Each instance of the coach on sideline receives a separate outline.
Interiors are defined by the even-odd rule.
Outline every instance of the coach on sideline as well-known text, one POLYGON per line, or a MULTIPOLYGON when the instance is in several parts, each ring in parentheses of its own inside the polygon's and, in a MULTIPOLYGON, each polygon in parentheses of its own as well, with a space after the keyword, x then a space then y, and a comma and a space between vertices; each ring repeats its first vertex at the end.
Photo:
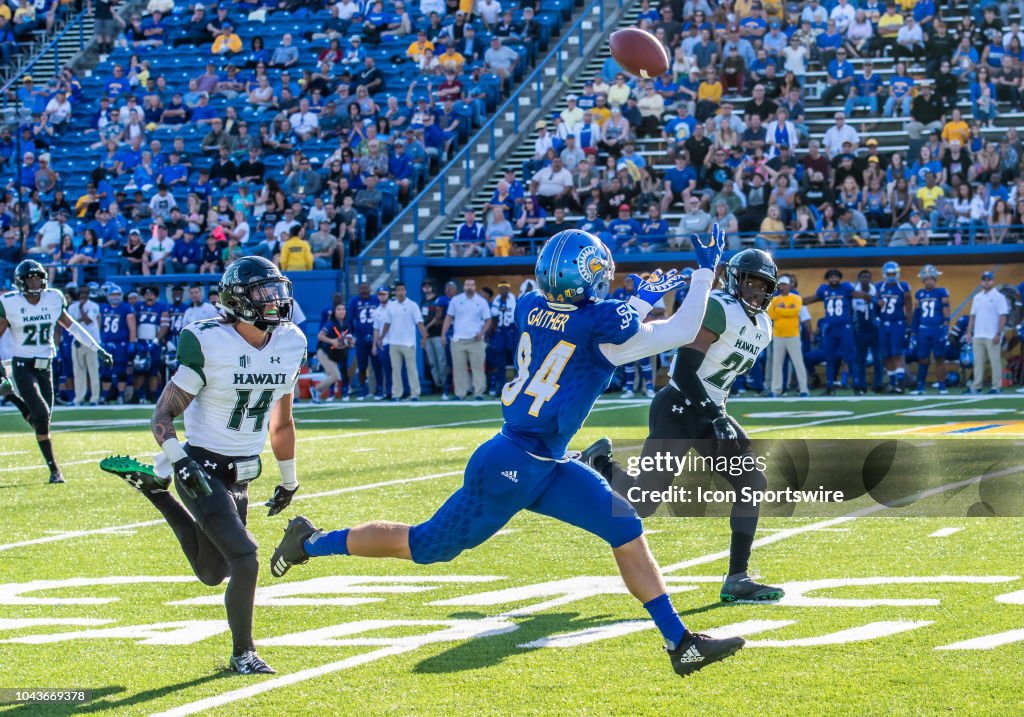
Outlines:
POLYGON ((453 298, 450 302, 442 330, 442 341, 447 341, 448 328, 454 325, 451 348, 454 390, 456 400, 466 399, 469 388, 467 372, 467 361, 472 375, 472 386, 475 400, 483 400, 483 395, 486 388, 484 337, 490 327, 491 317, 490 307, 486 299, 476 293, 475 279, 466 279, 463 287, 464 291, 453 298))
POLYGON ((783 366, 787 354, 796 373, 800 395, 808 394, 807 375, 801 348, 800 333, 800 316, 803 305, 801 296, 791 292, 791 279, 784 275, 778 281, 779 294, 773 298, 767 312, 773 323, 772 364, 772 394, 777 397, 785 393, 788 388, 788 373, 783 379, 783 366))
POLYGON ((1001 292, 994 288, 994 273, 986 270, 981 277, 981 289, 975 295, 972 301, 968 326, 965 340, 972 343, 974 355, 974 374, 969 393, 980 393, 983 385, 986 360, 991 363, 992 377, 990 393, 999 393, 1002 382, 1001 342, 1009 311, 1008 302, 1001 292))
POLYGON ((386 305, 381 338, 389 337, 389 352, 392 374, 392 392, 393 400, 398 400, 402 393, 402 368, 405 368, 410 391, 410 400, 417 401, 421 392, 416 357, 416 330, 425 344, 427 336, 419 305, 407 297, 407 289, 404 283, 397 282, 394 289, 395 299, 386 305))

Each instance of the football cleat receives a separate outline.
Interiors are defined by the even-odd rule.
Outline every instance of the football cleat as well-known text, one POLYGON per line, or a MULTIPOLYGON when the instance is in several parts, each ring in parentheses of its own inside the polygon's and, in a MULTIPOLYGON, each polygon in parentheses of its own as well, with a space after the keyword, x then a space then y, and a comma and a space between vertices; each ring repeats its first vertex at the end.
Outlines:
POLYGON ((312 536, 323 532, 318 529, 306 518, 302 516, 297 516, 290 521, 284 531, 284 537, 273 553, 271 560, 271 572, 274 576, 279 578, 284 576, 291 566, 307 563, 309 557, 302 544, 312 536))
POLYGON ((685 677, 712 663, 728 658, 744 646, 745 640, 740 637, 732 637, 721 639, 716 639, 702 633, 688 633, 675 649, 666 649, 670 658, 673 669, 680 677, 685 677))
POLYGON ((910 390, 910 395, 918 396, 925 395, 925 390, 921 388, 917 388, 911 391, 910 390))
POLYGON ((4 378, 0 378, 0 399, 9 397, 13 392, 13 387, 11 381, 6 377, 2 377, 4 378))
POLYGON ((720 598, 722 602, 759 602, 780 600, 785 594, 782 588, 760 584, 754 581, 746 572, 729 576, 725 579, 720 592, 720 598))
POLYGON ((656 396, 656 393, 653 387, 648 387, 646 390, 645 394, 647 398, 652 399, 656 396))
POLYGON ((257 674, 276 674, 276 670, 269 666, 253 649, 242 653, 241 655, 231 657, 229 665, 230 670, 242 675, 257 674))
POLYGON ((101 470, 116 475, 136 490, 145 495, 168 491, 171 481, 170 477, 163 478, 157 475, 151 465, 142 463, 129 456, 109 456, 100 461, 101 470))
POLYGON ((64 484, 65 480, 60 470, 55 470, 57 471, 52 472, 48 482, 51 484, 64 484))
POLYGON ((606 437, 602 437, 579 454, 579 460, 595 470, 598 470, 594 464, 595 459, 599 456, 603 456, 610 461, 612 454, 612 444, 610 439, 606 437))
POLYGON ((631 389, 624 389, 621 395, 621 399, 630 399, 634 398, 634 391, 631 389))

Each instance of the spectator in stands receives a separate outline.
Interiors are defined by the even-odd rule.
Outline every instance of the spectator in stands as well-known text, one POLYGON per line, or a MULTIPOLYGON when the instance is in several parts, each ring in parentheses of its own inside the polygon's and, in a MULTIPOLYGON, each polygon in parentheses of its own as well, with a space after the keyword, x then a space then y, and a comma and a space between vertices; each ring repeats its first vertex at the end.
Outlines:
POLYGON ((505 205, 493 205, 488 214, 490 219, 485 231, 485 236, 488 250, 495 256, 509 256, 512 238, 515 233, 515 229, 507 217, 511 215, 505 205))
POLYGON ((556 206, 564 206, 570 195, 573 185, 572 173, 564 167, 560 158, 555 157, 550 165, 542 168, 531 179, 530 192, 541 207, 551 210, 556 206))
POLYGON ((485 229, 481 224, 476 222, 475 213, 472 209, 467 208, 464 212, 464 222, 457 227, 450 249, 450 256, 458 257, 486 256, 485 240, 486 242, 485 229))
POLYGON ((411 42, 406 50, 405 54, 415 62, 419 63, 427 50, 434 52, 436 51, 435 45, 427 37, 425 30, 419 30, 416 39, 411 42))
MULTIPOLYGON (((191 233, 187 233, 174 242, 171 254, 171 273, 194 273, 198 271, 203 261, 203 246, 191 233)), ((158 228, 158 232, 162 230, 165 237, 167 228, 162 225, 158 228)))
MULTIPOLYGON (((145 245, 144 252, 141 263, 142 275, 161 275, 165 273, 165 265, 174 248, 174 243, 168 238, 165 226, 158 225, 152 237, 145 245)), ((129 236, 129 245, 131 245, 131 235, 139 232, 133 231, 129 236)))
POLYGON ((647 81, 644 86, 643 95, 637 103, 641 113, 641 122, 637 130, 637 135, 641 137, 653 137, 660 134, 662 122, 661 117, 665 110, 665 99, 656 92, 652 83, 647 81))
POLYGON ((866 59, 863 65, 863 71, 855 76, 844 107, 846 116, 852 116, 853 110, 860 107, 867 107, 870 117, 878 117, 878 93, 881 87, 881 78, 874 73, 873 62, 866 59))
POLYGON ((343 246, 339 245, 337 238, 332 234, 330 221, 325 217, 318 222, 318 231, 311 234, 309 238, 309 242, 313 257, 313 269, 333 269, 335 264, 342 265, 343 261, 343 246))
POLYGON ((942 63, 950 61, 956 48, 956 38, 949 34, 946 24, 937 18, 933 26, 933 30, 929 35, 925 43, 926 67, 926 74, 933 77, 942 63))
POLYGON ((970 85, 970 98, 972 105, 972 113, 975 120, 987 126, 994 126, 994 119, 998 112, 997 108, 995 84, 991 81, 991 72, 987 66, 980 66, 976 74, 976 78, 970 85))
MULTIPOLYGON (((492 37, 490 48, 484 54, 484 60, 488 69, 500 77, 503 90, 507 89, 509 81, 513 74, 519 55, 509 47, 502 45, 500 38, 492 37)), ((463 55, 468 57, 465 51, 461 51, 463 55)))
POLYGON ((1009 305, 1002 293, 994 287, 994 274, 989 270, 982 274, 980 291, 976 292, 972 301, 969 321, 964 340, 972 343, 974 354, 974 374, 968 393, 980 393, 984 383, 986 362, 991 364, 991 387, 989 393, 1000 393, 1003 375, 1001 349, 1003 336, 1009 312, 1009 305))
POLYGON ((968 35, 967 37, 961 37, 958 45, 952 56, 951 62, 952 74, 959 79, 963 79, 972 80, 980 60, 979 54, 971 43, 971 39, 968 35))
POLYGON ((299 60, 299 55, 298 50, 292 43, 292 37, 290 33, 285 33, 282 37, 281 44, 274 50, 269 63, 270 67, 287 68, 297 64, 299 60))
POLYGON ((893 48, 893 56, 898 62, 903 56, 910 55, 918 62, 923 58, 924 48, 924 36, 921 26, 917 24, 912 15, 907 15, 904 20, 904 25, 898 30, 896 42, 893 48))
POLYGON ((713 67, 708 67, 704 73, 704 79, 699 88, 695 116, 698 123, 702 123, 717 113, 722 100, 723 88, 718 76, 713 67))
POLYGON ((844 112, 836 112, 834 116, 835 124, 826 131, 823 141, 824 148, 828 157, 834 157, 841 153, 844 142, 850 142, 854 150, 858 149, 860 140, 859 135, 856 130, 845 122, 845 116, 844 112))
POLYGON ((300 142, 304 142, 314 136, 319 136, 319 122, 317 114, 311 111, 309 102, 306 98, 302 98, 299 103, 298 111, 292 114, 289 118, 289 122, 293 132, 300 142))
POLYGON ((309 244, 300 234, 295 234, 281 243, 279 263, 282 272, 297 271, 307 271, 312 270, 314 263, 312 252, 309 244))
POLYGON ((847 50, 843 47, 839 47, 835 53, 835 58, 828 63, 826 79, 828 86, 823 93, 821 99, 824 104, 831 104, 837 97, 844 97, 848 95, 853 81, 854 73, 854 68, 847 58, 847 50))

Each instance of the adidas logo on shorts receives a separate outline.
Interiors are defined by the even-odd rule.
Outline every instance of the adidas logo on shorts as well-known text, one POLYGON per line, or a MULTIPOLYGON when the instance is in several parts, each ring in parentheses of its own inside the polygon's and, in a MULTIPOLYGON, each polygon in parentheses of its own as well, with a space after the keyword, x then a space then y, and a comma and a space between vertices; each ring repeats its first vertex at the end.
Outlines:
POLYGON ((518 482, 517 475, 517 471, 513 470, 509 470, 507 471, 502 471, 501 475, 506 478, 513 482, 518 482))

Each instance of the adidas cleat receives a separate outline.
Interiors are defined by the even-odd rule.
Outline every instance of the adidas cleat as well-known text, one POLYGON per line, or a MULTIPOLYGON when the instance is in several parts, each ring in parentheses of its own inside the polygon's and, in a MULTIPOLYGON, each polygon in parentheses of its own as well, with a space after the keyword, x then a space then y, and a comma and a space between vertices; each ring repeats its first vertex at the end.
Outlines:
POLYGON ((48 483, 51 484, 64 484, 65 480, 60 470, 57 470, 51 473, 48 483))
POLYGON ((696 633, 688 633, 679 646, 672 650, 666 648, 675 672, 682 677, 686 677, 708 665, 728 658, 744 646, 745 640, 740 637, 732 637, 720 639, 716 639, 704 634, 696 633))
POLYGON ((284 531, 285 535, 273 554, 271 560, 271 571, 272 575, 279 578, 284 576, 291 566, 305 563, 310 559, 302 544, 312 536, 323 533, 306 518, 302 516, 297 516, 290 521, 284 531))
POLYGON ((594 463, 595 459, 600 456, 604 456, 606 459, 610 459, 612 455, 612 444, 610 439, 606 437, 602 437, 579 454, 579 460, 595 470, 598 470, 594 463))
POLYGON ((229 665, 230 670, 242 675, 257 674, 276 674, 276 670, 270 667, 255 651, 251 650, 245 652, 240 655, 231 657, 229 665))
POLYGON ((119 477, 136 490, 144 494, 167 492, 171 482, 170 478, 162 478, 154 472, 153 466, 142 463, 129 456, 109 456, 100 462, 100 469, 119 477))
POLYGON ((756 582, 746 573, 726 577, 720 592, 720 598, 722 602, 754 602, 775 601, 779 600, 785 595, 782 588, 760 584, 756 582))

